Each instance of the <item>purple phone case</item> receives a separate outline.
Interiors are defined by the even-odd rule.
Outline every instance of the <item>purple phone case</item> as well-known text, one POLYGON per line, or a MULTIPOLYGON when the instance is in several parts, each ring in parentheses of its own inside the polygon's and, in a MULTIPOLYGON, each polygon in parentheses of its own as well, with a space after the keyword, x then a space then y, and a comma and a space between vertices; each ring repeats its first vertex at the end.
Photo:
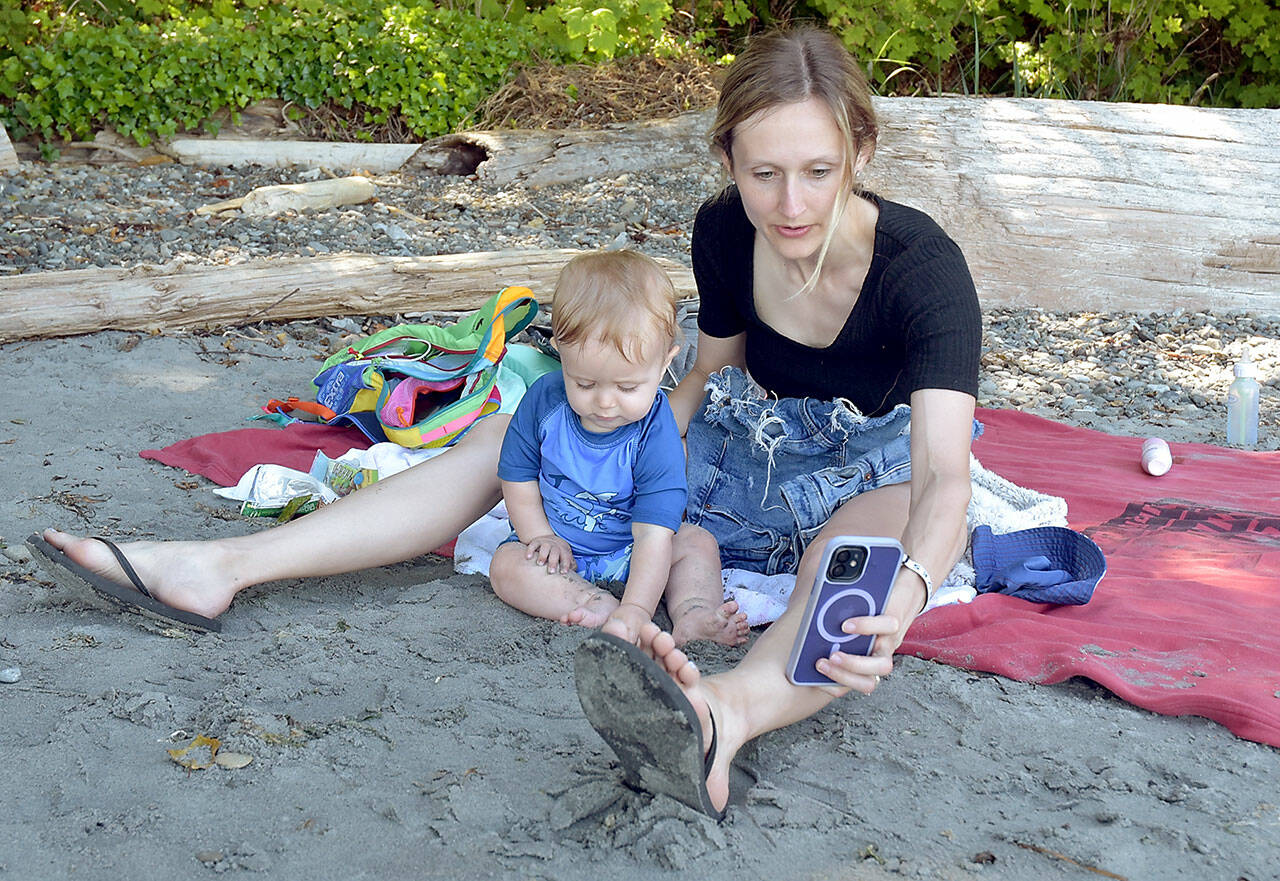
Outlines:
POLYGON ((834 649, 847 654, 870 654, 874 647, 875 635, 846 635, 839 627, 845 619, 879 614, 883 609, 900 567, 903 551, 900 543, 889 537, 839 536, 830 540, 824 550, 815 585, 806 608, 803 627, 793 649, 788 667, 788 678, 796 685, 831 685, 833 681, 815 669, 816 661, 831 654, 834 649), (867 548, 868 555, 861 575, 853 582, 834 582, 826 579, 831 556, 840 548, 855 545, 867 548))

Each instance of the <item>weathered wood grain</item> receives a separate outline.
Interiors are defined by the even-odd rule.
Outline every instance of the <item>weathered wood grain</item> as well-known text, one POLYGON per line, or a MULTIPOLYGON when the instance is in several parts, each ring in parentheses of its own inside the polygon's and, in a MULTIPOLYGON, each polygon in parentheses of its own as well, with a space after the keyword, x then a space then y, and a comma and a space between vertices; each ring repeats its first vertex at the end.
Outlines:
POLYGON ((19 167, 19 159, 9 138, 4 126, 0 124, 0 172, 18 171, 19 167))
POLYGON ((868 173, 872 189, 930 213, 964 248, 984 303, 1053 309, 1254 311, 1280 315, 1280 110, 1220 110, 1153 105, 1001 99, 949 99, 896 99, 879 103, 883 127, 878 154, 868 173))
MULTIPOLYGON (((394 312, 474 309, 503 287, 515 284, 529 286, 541 302, 549 301, 556 277, 566 261, 579 252, 564 250, 497 251, 429 257, 389 257, 355 254, 256 261, 225 267, 173 264, 126 269, 112 268, 74 270, 21 275, 0 281, 0 341, 70 335, 109 329, 146 331, 156 328, 200 328, 249 322, 357 314, 389 314, 394 312)), ((695 295, 691 271, 665 259, 663 263, 684 296, 695 295)))
MULTIPOLYGON (((1023 99, 877 98, 882 130, 877 157, 865 173, 868 188, 929 213, 959 242, 969 261, 984 305, 1078 310, 1237 310, 1280 315, 1280 110, 1233 110, 1023 99)), ((527 284, 546 296, 569 251, 530 251, 410 258, 353 255, 261 261, 230 267, 83 270, 22 275, 0 280, 0 339, 79 333, 100 329, 207 325, 268 318, 471 307, 505 284, 527 284)), ((661 168, 716 166, 704 142, 711 114, 704 112, 598 131, 546 132, 474 132, 444 137, 418 148, 407 164, 449 174, 475 172, 483 186, 538 186, 661 168)), ((694 290, 689 270, 672 266, 682 292, 694 290)))

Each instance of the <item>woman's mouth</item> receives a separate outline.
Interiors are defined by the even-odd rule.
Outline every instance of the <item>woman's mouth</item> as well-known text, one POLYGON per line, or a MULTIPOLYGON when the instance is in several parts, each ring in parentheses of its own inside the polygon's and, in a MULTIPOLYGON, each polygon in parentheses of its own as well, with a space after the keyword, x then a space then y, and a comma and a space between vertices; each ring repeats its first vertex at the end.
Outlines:
POLYGON ((812 225, 798 226, 786 226, 778 225, 774 227, 783 238, 799 238, 804 236, 812 229, 812 225))

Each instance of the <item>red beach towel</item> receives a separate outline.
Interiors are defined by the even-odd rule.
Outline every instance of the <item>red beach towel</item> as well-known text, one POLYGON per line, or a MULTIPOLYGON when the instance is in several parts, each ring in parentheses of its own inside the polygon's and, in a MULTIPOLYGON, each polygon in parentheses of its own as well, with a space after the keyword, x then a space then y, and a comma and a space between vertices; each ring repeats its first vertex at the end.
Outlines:
POLYGON ((973 603, 939 608, 916 621, 899 652, 1036 683, 1055 683, 1076 675, 1090 678, 1136 706, 1169 715, 1193 714, 1216 720, 1240 737, 1280 747, 1280 453, 1245 452, 1201 444, 1171 444, 1174 466, 1164 477, 1151 477, 1140 469, 1141 438, 1120 437, 1065 425, 1017 411, 979 410, 987 431, 974 445, 974 453, 987 468, 1021 485, 1066 498, 1070 525, 1095 540, 1108 558, 1108 571, 1087 606, 1045 606, 995 594, 980 595, 973 603))
MULTIPOLYGON (((1055 683, 1077 675, 1090 678, 1132 703, 1159 713, 1201 715, 1219 722, 1241 737, 1280 747, 1280 453, 1249 453, 1200 444, 1173 444, 1174 466, 1164 477, 1153 478, 1139 468, 1142 438, 1119 437, 1069 426, 1015 411, 979 410, 987 429, 973 449, 986 467, 1018 484, 1067 498, 1070 525, 1094 538, 1107 556, 1109 571, 1086 606, 1046 606, 995 594, 981 595, 973 603, 940 608, 917 620, 900 652, 1031 682, 1055 683)), ((198 437, 140 455, 231 485, 252 465, 263 460, 306 471, 317 448, 334 457, 368 441, 356 430, 301 423, 283 429, 244 429, 198 437)))
MULTIPOLYGON (((158 449, 142 450, 139 455, 207 478, 222 486, 234 486, 245 472, 255 464, 276 464, 305 472, 310 469, 317 449, 333 459, 353 449, 367 449, 371 442, 363 433, 353 427, 297 422, 281 428, 247 428, 198 436, 158 449)), ((435 551, 439 556, 452 556, 453 541, 435 551)))
POLYGON ((143 450, 138 454, 143 458, 150 459, 203 476, 224 487, 234 486, 243 474, 256 464, 275 464, 305 472, 310 469, 317 449, 335 459, 353 448, 368 449, 370 440, 356 428, 297 422, 283 428, 247 428, 198 436, 158 449, 143 450))

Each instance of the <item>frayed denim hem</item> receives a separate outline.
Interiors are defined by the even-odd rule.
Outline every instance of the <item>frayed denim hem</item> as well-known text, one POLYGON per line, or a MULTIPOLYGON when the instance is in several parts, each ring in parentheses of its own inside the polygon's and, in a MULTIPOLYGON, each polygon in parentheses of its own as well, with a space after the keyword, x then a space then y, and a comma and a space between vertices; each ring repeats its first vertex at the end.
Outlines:
MULTIPOLYGON (((794 571, 806 546, 844 502, 860 493, 910 480, 910 406, 901 404, 882 416, 866 417, 849 401, 771 397, 739 368, 725 368, 708 378, 706 398, 687 432, 689 491, 687 520, 708 529, 720 542, 722 565, 770 574, 794 571)), ((975 422, 975 437, 982 426, 975 422)))

